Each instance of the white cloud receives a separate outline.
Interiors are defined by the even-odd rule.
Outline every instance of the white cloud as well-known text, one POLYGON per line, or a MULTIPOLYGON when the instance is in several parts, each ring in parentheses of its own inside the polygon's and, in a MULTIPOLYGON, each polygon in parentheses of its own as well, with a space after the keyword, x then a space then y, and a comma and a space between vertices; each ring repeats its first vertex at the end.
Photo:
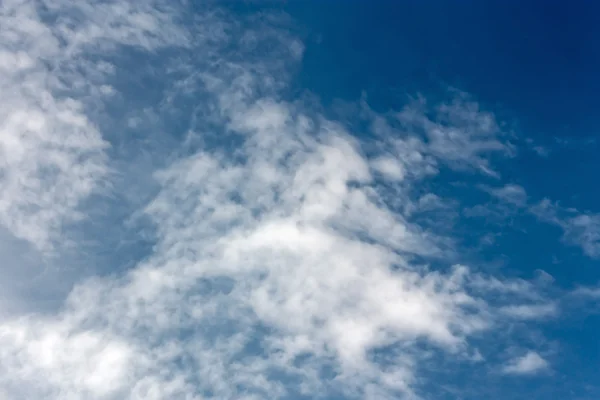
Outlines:
POLYGON ((514 150, 510 144, 502 140, 506 133, 501 130, 493 114, 480 109, 479 104, 471 99, 467 94, 457 91, 452 91, 453 98, 448 101, 429 110, 423 98, 396 114, 399 122, 409 129, 422 132, 426 138, 428 151, 453 168, 461 170, 468 168, 474 168, 492 176, 498 177, 498 173, 491 168, 487 156, 497 153, 504 155, 511 155, 514 150), (435 115, 434 119, 428 115, 435 115))
POLYGON ((527 353, 508 362, 503 369, 504 373, 518 375, 530 375, 539 373, 549 368, 549 363, 536 352, 532 351, 528 351, 527 353))
MULTIPOLYGON (((194 93, 194 131, 188 137, 200 136, 194 148, 154 174, 159 190, 141 212, 155 224, 157 241, 152 251, 130 271, 78 283, 59 312, 8 318, 0 323, 0 392, 11 398, 118 399, 282 398, 297 391, 311 397, 339 392, 358 399, 413 396, 420 356, 416 342, 426 342, 439 352, 468 357, 472 335, 495 326, 500 312, 486 300, 491 286, 474 282, 492 282, 462 266, 445 264, 444 270, 435 271, 415 260, 440 259, 449 240, 423 228, 391 206, 382 193, 389 183, 398 197, 412 201, 413 186, 445 165, 460 170, 469 168, 494 173, 484 154, 507 151, 493 116, 459 94, 457 99, 437 108, 437 118, 428 118, 416 108, 398 118, 411 127, 399 138, 379 145, 389 149, 369 155, 341 123, 326 119, 302 103, 281 100, 289 71, 302 55, 302 45, 267 16, 247 21, 232 21, 220 12, 209 12, 184 34, 165 2, 106 2, 96 3, 48 2, 46 20, 31 2, 11 1, 2 12, 3 34, 12 45, 1 64, 11 70, 2 83, 16 92, 6 97, 7 121, 5 148, 11 147, 11 162, 2 171, 2 178, 14 183, 2 198, 1 221, 11 232, 43 250, 64 239, 60 225, 80 217, 80 205, 113 168, 100 131, 92 122, 87 105, 106 102, 106 74, 118 70, 118 65, 93 64, 85 55, 117 54, 121 46, 135 46, 147 52, 161 46, 189 45, 165 71, 183 78, 166 93, 167 100, 141 116, 176 113, 171 107, 194 93), (402 348, 391 367, 372 361, 372 352, 394 344, 402 348)), ((433 194, 421 193, 415 202, 422 207, 440 202, 433 194)), ((376 118, 373 129, 380 135, 391 126, 376 118)), ((502 303, 521 311, 518 300, 502 303)), ((497 280, 504 289, 512 284, 497 280)))
POLYGON ((64 331, 69 326, 50 320, 33 321, 25 320, 10 324, 3 324, 0 329, 3 345, 0 354, 3 378, 0 382, 10 387, 13 383, 10 378, 16 373, 9 368, 16 368, 21 375, 20 379, 24 381, 35 382, 41 373, 45 378, 43 382, 32 388, 26 388, 23 397, 34 396, 45 386, 50 388, 51 397, 76 398, 84 394, 92 398, 101 398, 111 394, 123 387, 131 361, 132 352, 126 344, 92 331, 75 332, 64 331))
POLYGON ((91 55, 121 45, 141 46, 148 49, 185 40, 168 22, 170 15, 155 8, 156 4, 151 2, 113 2, 91 3, 54 0, 41 2, 11 0, 3 2, 0 21, 3 28, 0 34, 0 86, 5 94, 0 101, 0 183, 0 222, 18 237, 30 241, 36 249, 49 252, 61 241, 57 235, 63 226, 82 217, 79 207, 91 194, 105 189, 110 170, 106 152, 108 145, 88 114, 89 109, 99 93, 106 94, 107 86, 102 81, 111 70, 110 65, 103 61, 92 61, 91 55), (56 20, 55 24, 46 24, 47 20, 56 20))
POLYGON ((401 181, 405 178, 406 173, 405 169, 403 165, 397 158, 389 157, 380 157, 372 162, 372 167, 377 171, 382 174, 388 179, 401 181))

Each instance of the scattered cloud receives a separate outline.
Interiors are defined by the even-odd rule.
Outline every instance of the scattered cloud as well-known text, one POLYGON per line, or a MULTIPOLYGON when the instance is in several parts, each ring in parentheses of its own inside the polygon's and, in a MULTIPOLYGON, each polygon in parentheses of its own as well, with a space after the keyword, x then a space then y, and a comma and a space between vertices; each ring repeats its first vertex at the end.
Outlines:
MULTIPOLYGON (((313 398, 416 398, 421 363, 433 353, 446 355, 456 361, 485 358, 470 341, 517 319, 525 322, 556 315, 556 309, 536 283, 492 277, 444 257, 455 252, 452 238, 419 223, 414 215, 444 208, 451 203, 419 184, 446 168, 455 173, 478 172, 497 177, 490 155, 510 156, 513 151, 493 115, 463 93, 452 91, 448 101, 431 107, 422 100, 393 115, 368 115, 374 144, 351 133, 343 123, 326 117, 304 102, 288 99, 286 86, 303 55, 304 46, 284 28, 287 18, 276 14, 234 18, 222 10, 200 10, 197 19, 186 20, 186 5, 157 1, 115 1, 76 3, 57 0, 40 2, 10 0, 0 10, 2 86, 12 95, 3 97, 0 181, 7 189, 0 194, 0 222, 8 235, 25 241, 44 258, 70 240, 72 249, 83 245, 84 239, 67 235, 65 227, 95 215, 87 200, 101 192, 100 205, 110 205, 115 176, 139 173, 140 180, 156 188, 149 200, 126 217, 148 222, 140 234, 155 237, 153 247, 132 268, 78 281, 58 310, 7 317, 0 322, 0 393, 6 397, 49 399, 288 398, 295 395, 313 398), (166 133, 148 129, 146 140, 159 143, 150 148, 167 161, 158 168, 125 167, 110 146, 116 134, 103 131, 99 111, 116 97, 135 98, 140 109, 124 116, 121 131, 169 125, 183 139, 180 148, 161 148, 166 133), (144 104, 144 93, 124 93, 116 82, 125 66, 119 56, 128 50, 150 55, 160 50, 172 52, 156 68, 165 74, 160 104, 144 104), (400 349, 387 362, 378 362, 373 353, 388 348, 400 349)), ((549 368, 546 360, 531 352, 506 364, 506 374, 527 374, 549 368)), ((520 207, 528 199, 516 185, 489 192, 520 207)), ((588 242, 596 240, 585 228, 589 220, 571 220, 588 242)))
POLYGON ((580 247, 586 255, 594 259, 600 257, 600 217, 597 213, 584 212, 571 208, 567 208, 546 198, 536 203, 528 202, 528 195, 523 187, 515 184, 507 184, 499 187, 480 186, 480 188, 494 198, 499 200, 501 204, 478 204, 463 211, 466 216, 473 217, 481 217, 500 221, 524 212, 533 215, 542 222, 559 226, 563 231, 563 242, 580 247), (505 208, 505 203, 517 208, 505 208))
POLYGON ((579 246, 588 257, 595 258, 600 257, 600 217, 597 213, 583 212, 575 209, 562 207, 558 204, 545 199, 530 207, 530 211, 541 220, 559 226, 563 231, 563 240, 568 244, 579 246))
POLYGON ((499 188, 487 187, 482 188, 492 196, 504 202, 512 204, 519 207, 524 207, 527 203, 527 195, 525 189, 521 186, 513 184, 507 184, 499 188))
POLYGON ((532 149, 535 153, 541 157, 548 158, 551 152, 548 148, 544 146, 536 145, 537 146, 533 146, 532 149))
POLYGON ((536 154, 540 157, 544 158, 548 158, 552 152, 552 150, 549 146, 545 145, 542 145, 530 138, 526 138, 525 141, 526 147, 536 154))
POLYGON ((579 246, 583 249, 584 253, 590 257, 595 258, 600 257, 600 215, 594 214, 580 214, 562 221, 561 226, 564 230, 564 239, 568 242, 579 246))
POLYGON ((549 363, 536 352, 532 351, 528 351, 525 355, 516 358, 508 362, 503 369, 504 373, 516 375, 534 375, 546 370, 549 368, 549 363))
POLYGON ((490 154, 498 153, 508 156, 512 155, 514 149, 506 139, 493 114, 480 109, 479 104, 471 99, 467 94, 459 91, 451 91, 453 96, 451 100, 431 108, 427 104, 423 98, 406 107, 397 114, 397 118, 403 128, 423 133, 429 152, 452 168, 460 170, 467 168, 472 168, 493 176, 498 176, 497 172, 493 170, 489 163, 488 158, 490 154))

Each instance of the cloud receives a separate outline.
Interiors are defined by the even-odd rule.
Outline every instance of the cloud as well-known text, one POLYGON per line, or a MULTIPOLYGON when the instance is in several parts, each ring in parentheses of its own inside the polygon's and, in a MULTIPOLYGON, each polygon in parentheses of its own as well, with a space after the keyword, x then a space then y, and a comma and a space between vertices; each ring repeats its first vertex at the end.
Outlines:
POLYGON ((405 168, 401 162, 397 158, 387 157, 384 156, 377 159, 372 162, 372 168, 376 171, 380 173, 388 179, 402 181, 406 174, 405 168))
POLYGON ((600 287, 579 287, 572 292, 576 296, 580 296, 586 298, 590 298, 594 299, 596 298, 600 298, 600 287))
POLYGON ((504 202, 514 204, 515 206, 522 207, 526 205, 527 201, 527 195, 525 189, 521 186, 513 184, 507 184, 503 186, 498 188, 484 187, 484 190, 494 197, 504 202))
POLYGON ((541 319, 549 317, 556 316, 557 312, 557 308, 555 304, 535 304, 531 305, 527 305, 507 306, 500 308, 501 313, 513 318, 522 320, 533 319, 541 319))
POLYGON ((11 1, 2 9, 8 54, 3 82, 15 95, 5 97, 7 114, 3 150, 12 157, 0 174, 10 189, 2 195, 1 222, 11 234, 46 252, 68 239, 62 225, 95 215, 82 205, 120 174, 138 172, 143 183, 150 173, 157 191, 142 208, 132 211, 132 220, 144 220, 152 227, 143 232, 156 238, 152 251, 139 258, 133 268, 79 281, 58 311, 16 316, 0 321, 0 392, 11 398, 69 399, 266 398, 307 397, 392 398, 417 396, 419 363, 429 356, 419 345, 424 342, 437 354, 451 355, 459 362, 473 354, 470 339, 503 323, 507 314, 527 320, 542 313, 525 294, 492 301, 496 291, 536 294, 535 287, 519 281, 492 279, 444 258, 454 252, 452 239, 422 226, 396 206, 425 211, 442 206, 435 193, 417 193, 416 186, 444 168, 497 175, 486 155, 511 153, 493 116, 460 93, 430 112, 411 105, 396 116, 370 116, 375 145, 350 134, 345 125, 322 115, 305 102, 287 99, 286 86, 303 53, 303 45, 285 29, 287 17, 267 14, 235 18, 220 10, 200 10, 195 24, 181 25, 186 9, 177 11, 163 2, 47 2, 43 8, 26 1, 11 1), (169 126, 182 138, 180 148, 161 148, 165 136, 149 128, 146 134, 165 164, 153 171, 128 170, 107 146, 114 133, 103 131, 96 112, 117 96, 136 98, 143 106, 136 117, 113 121, 123 131, 156 125, 169 126), (173 53, 156 68, 165 72, 160 104, 144 104, 144 93, 124 93, 113 81, 125 67, 120 57, 126 50, 149 54, 164 47, 173 53), (388 362, 377 362, 375 353, 389 347, 399 349, 388 362), (181 129, 181 113, 189 112, 181 129), (437 270, 429 262, 444 264, 437 270))
POLYGON ((522 321, 551 319, 559 316, 560 312, 559 302, 549 294, 552 290, 552 280, 550 276, 542 271, 539 271, 535 280, 530 281, 521 279, 500 279, 483 275, 472 275, 468 285, 476 292, 488 295, 488 304, 494 307, 496 313, 495 318, 510 321, 522 321))
POLYGON ((527 193, 523 187, 515 184, 507 184, 500 187, 480 186, 481 189, 500 201, 500 204, 478 204, 464 210, 464 214, 469 217, 480 217, 502 221, 509 217, 517 216, 524 211, 534 216, 542 222, 559 226, 563 231, 563 241, 568 244, 580 247, 586 255, 592 258, 600 258, 600 216, 591 212, 584 212, 571 208, 567 208, 546 198, 536 203, 529 203, 527 193), (508 208, 504 205, 510 205, 518 208, 508 208))
POLYGON ((496 153, 508 156, 513 155, 514 149, 506 140, 506 132, 502 132, 493 114, 480 109, 479 104, 471 99, 466 93, 454 90, 452 100, 428 109, 424 98, 410 105, 397 114, 398 121, 406 128, 422 131, 426 139, 428 151, 455 169, 475 168, 489 175, 498 177, 498 173, 491 168, 487 157, 496 153), (428 115, 435 115, 434 120, 428 115))
POLYGON ((533 146, 532 149, 535 153, 541 157, 547 158, 550 154, 550 150, 546 147, 537 145, 538 146, 533 146))
POLYGON ((103 137, 89 109, 114 93, 105 80, 114 72, 114 65, 95 56, 99 53, 120 45, 139 46, 151 50, 162 45, 171 45, 184 39, 173 25, 166 23, 171 16, 155 7, 159 3, 139 2, 72 3, 58 0, 41 2, 10 0, 3 3, 0 19, 3 27, 0 38, 0 84, 4 93, 11 93, 1 99, 0 170, 0 222, 16 236, 31 242, 35 249, 45 252, 52 252, 54 247, 68 239, 58 235, 63 226, 83 218, 79 206, 92 195, 106 190, 111 171, 107 158, 109 144, 103 137))
POLYGON ((502 225, 514 223, 516 217, 522 215, 527 206, 528 201, 528 197, 524 188, 515 184, 506 184, 501 186, 478 185, 478 188, 489 195, 494 200, 483 203, 473 205, 463 208, 462 214, 469 218, 482 218, 488 221, 502 225))
POLYGON ((549 363, 537 353, 533 351, 529 351, 524 355, 516 358, 508 362, 503 369, 504 373, 516 375, 530 375, 537 374, 549 368, 549 363))
POLYGON ((575 209, 562 207, 558 204, 545 199, 530 208, 531 212, 541 220, 559 226, 563 231, 563 241, 568 244, 578 246, 583 250, 584 254, 592 258, 596 258, 600 257, 600 216, 594 213, 588 212, 582 212, 575 209))
POLYGON ((580 214, 562 221, 561 225, 564 230, 564 237, 567 242, 578 245, 583 249, 584 253, 590 257, 595 258, 600 257, 600 216, 595 214, 580 214))

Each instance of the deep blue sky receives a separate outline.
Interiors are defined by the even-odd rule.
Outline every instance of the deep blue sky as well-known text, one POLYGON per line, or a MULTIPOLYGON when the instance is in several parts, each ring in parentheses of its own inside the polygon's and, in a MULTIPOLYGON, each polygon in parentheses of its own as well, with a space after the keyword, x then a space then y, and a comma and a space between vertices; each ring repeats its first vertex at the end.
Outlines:
POLYGON ((310 32, 299 85, 318 93, 325 104, 336 98, 356 99, 365 91, 372 107, 379 110, 399 108, 406 100, 408 94, 436 92, 445 85, 455 86, 472 94, 482 103, 494 109, 497 114, 505 114, 518 132, 542 145, 552 146, 556 140, 569 140, 567 155, 562 147, 555 150, 555 158, 551 164, 537 159, 534 163, 526 157, 518 160, 518 171, 505 171, 519 180, 537 182, 532 193, 570 202, 572 207, 593 208, 600 200, 600 193, 590 193, 589 182, 595 178, 594 168, 589 168, 598 149, 596 141, 599 124, 597 120, 597 94, 600 90, 600 3, 591 1, 562 2, 553 1, 325 1, 321 2, 289 1, 283 8, 310 32), (585 199, 578 195, 584 190, 588 192, 585 199), (582 179, 568 179, 574 175, 582 179))
POLYGON ((525 127, 536 130, 535 136, 564 135, 582 137, 594 135, 595 96, 600 90, 600 76, 596 73, 600 67, 599 24, 600 6, 597 2, 581 1, 567 4, 560 1, 373 1, 342 1, 309 2, 291 1, 283 8, 314 33, 322 34, 320 46, 309 46, 305 66, 311 72, 311 62, 318 59, 322 74, 307 73, 303 85, 317 89, 325 97, 356 97, 363 90, 369 91, 375 106, 386 108, 393 104, 393 97, 378 99, 395 89, 401 92, 424 89, 423 83, 456 85, 470 92, 476 92, 480 100, 507 108, 521 116, 525 127))

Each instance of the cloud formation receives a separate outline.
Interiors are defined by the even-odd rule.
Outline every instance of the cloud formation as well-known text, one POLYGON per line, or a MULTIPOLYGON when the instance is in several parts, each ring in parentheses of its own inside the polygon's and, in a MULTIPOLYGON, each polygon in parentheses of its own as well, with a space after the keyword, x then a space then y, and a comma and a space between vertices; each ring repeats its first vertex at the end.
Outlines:
POLYGON ((6 0, 3 4, 0 16, 2 26, 0 52, 1 86, 4 94, 0 107, 2 120, 0 140, 0 182, 3 189, 0 195, 0 222, 16 236, 30 242, 37 250, 48 252, 67 238, 60 236, 63 225, 85 218, 78 207, 93 194, 107 190, 110 169, 107 158, 107 151, 110 145, 103 137, 94 119, 94 108, 109 100, 115 91, 108 82, 116 67, 105 54, 122 46, 140 47, 150 51, 159 47, 185 44, 186 38, 172 21, 174 17, 157 2, 110 2, 79 3, 57 0, 39 2, 15 0, 6 0))
MULTIPOLYGON (((392 115, 369 115, 370 139, 352 134, 343 123, 328 118, 305 100, 289 99, 286 87, 303 54, 303 44, 285 29, 286 17, 271 14, 234 18, 222 10, 197 10, 196 20, 180 25, 187 9, 153 1, 71 3, 60 1, 37 2, 7 1, 0 20, 3 27, 2 84, 11 95, 3 98, 2 167, 0 178, 8 189, 0 195, 0 222, 9 232, 43 253, 58 251, 68 238, 76 249, 81 244, 62 227, 92 215, 84 202, 97 191, 108 192, 123 163, 108 148, 116 135, 100 130, 97 111, 115 96, 136 97, 119 89, 120 54, 126 50, 150 54, 164 48, 173 53, 160 67, 164 88, 160 104, 142 104, 139 116, 120 127, 125 132, 151 116, 166 126, 185 112, 186 127, 172 133, 182 144, 163 150, 164 166, 150 173, 157 192, 132 218, 149 219, 156 242, 151 252, 129 270, 78 282, 58 312, 17 316, 0 322, 0 395, 9 398, 111 399, 228 398, 253 399, 334 397, 378 399, 418 396, 419 365, 432 354, 445 354, 459 362, 469 362, 479 351, 471 341, 516 319, 525 321, 556 315, 556 310, 532 283, 491 277, 454 262, 453 240, 418 223, 411 214, 444 206, 435 192, 418 193, 418 185, 446 168, 455 172, 473 171, 496 176, 489 154, 510 156, 512 151, 493 115, 463 93, 451 92, 449 101, 428 108, 421 102, 392 115)), ((504 367, 506 373, 526 373, 546 368, 544 359, 532 352, 504 367)), ((525 201, 517 190, 497 192, 514 201, 525 201)), ((161 141, 166 133, 148 130, 148 140, 161 141)))

